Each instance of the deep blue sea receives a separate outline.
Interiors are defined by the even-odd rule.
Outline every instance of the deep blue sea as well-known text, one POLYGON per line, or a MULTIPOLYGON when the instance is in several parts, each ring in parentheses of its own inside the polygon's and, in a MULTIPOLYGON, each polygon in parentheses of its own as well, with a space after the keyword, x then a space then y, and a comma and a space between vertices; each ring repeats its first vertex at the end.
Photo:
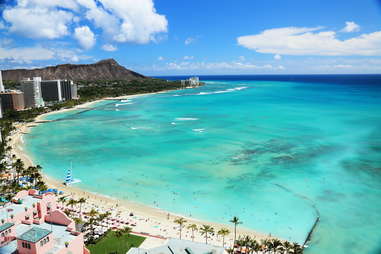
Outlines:
MULTIPOLYGON (((205 86, 160 94, 143 96, 127 101, 105 101, 94 105, 93 110, 85 111, 80 110, 52 115, 47 118, 58 120, 35 127, 26 138, 27 150, 48 175, 60 179, 65 178, 65 171, 73 161, 74 176, 82 180, 79 186, 87 190, 163 208, 173 212, 206 220, 225 223, 233 216, 238 216, 243 222, 242 226, 302 243, 320 213, 320 220, 306 254, 381 254, 381 75, 289 75, 285 76, 200 76, 205 86)), ((168 79, 178 79, 184 77, 164 77, 168 79)))

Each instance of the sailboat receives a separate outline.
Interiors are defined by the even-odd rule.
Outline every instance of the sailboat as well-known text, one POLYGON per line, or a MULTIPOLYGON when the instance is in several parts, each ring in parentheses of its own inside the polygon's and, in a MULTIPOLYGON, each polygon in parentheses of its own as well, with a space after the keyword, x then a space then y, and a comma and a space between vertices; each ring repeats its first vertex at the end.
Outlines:
POLYGON ((79 179, 74 179, 72 173, 72 162, 71 164, 71 168, 67 170, 66 176, 63 184, 66 185, 68 185, 81 182, 81 180, 79 179))

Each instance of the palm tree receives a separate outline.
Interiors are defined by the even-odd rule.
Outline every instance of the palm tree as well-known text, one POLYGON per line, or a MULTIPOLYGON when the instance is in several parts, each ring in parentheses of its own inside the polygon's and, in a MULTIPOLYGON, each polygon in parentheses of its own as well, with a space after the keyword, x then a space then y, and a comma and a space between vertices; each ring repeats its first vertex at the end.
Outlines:
POLYGON ((261 239, 261 243, 262 251, 266 252, 271 249, 270 248, 271 243, 269 239, 263 239, 262 241, 261 239))
POLYGON ((86 199, 82 197, 76 202, 80 205, 80 217, 82 217, 82 204, 85 203, 86 203, 86 199))
POLYGON ((291 251, 293 246, 292 245, 290 242, 286 241, 283 243, 283 244, 282 248, 286 254, 287 254, 291 251))
POLYGON ((181 240, 182 233, 182 229, 184 225, 187 221, 183 218, 180 218, 182 217, 176 219, 173 221, 179 225, 179 228, 180 238, 181 240))
POLYGON ((194 241, 194 232, 198 230, 198 228, 196 224, 192 224, 187 227, 187 228, 191 230, 192 232, 192 241, 194 241))
POLYGON ((66 201, 66 197, 64 196, 62 196, 58 198, 58 203, 62 204, 61 205, 62 207, 63 205, 66 201))
POLYGON ((276 252, 282 245, 282 242, 280 240, 276 239, 272 239, 271 241, 272 245, 272 250, 276 252))
POLYGON ((254 253, 253 252, 257 253, 260 249, 260 244, 256 241, 258 240, 252 239, 251 240, 248 247, 250 248, 250 253, 254 253))
POLYGON ((90 242, 93 241, 94 233, 94 225, 96 221, 96 217, 100 214, 94 209, 95 208, 91 209, 89 213, 88 214, 88 215, 90 218, 88 222, 87 221, 86 226, 90 225, 90 232, 88 233, 90 236, 90 242))
POLYGON ((208 240, 208 234, 213 234, 214 232, 214 228, 208 225, 201 225, 203 226, 199 229, 201 234, 204 235, 205 235, 206 244, 209 242, 207 242, 208 240))
POLYGON ((222 247, 224 247, 225 239, 226 236, 230 234, 230 230, 226 228, 223 228, 221 229, 216 233, 221 236, 222 236, 222 247))
POLYGON ((78 204, 77 203, 77 201, 73 199, 70 199, 67 203, 67 205, 71 206, 71 209, 73 209, 74 205, 78 204))
POLYGON ((236 232, 237 226, 238 224, 242 224, 242 223, 239 219, 239 218, 235 216, 229 221, 234 224, 234 239, 233 246, 235 245, 236 241, 236 232))
POLYGON ((22 159, 17 159, 15 163, 14 162, 13 166, 16 172, 17 176, 16 179, 17 177, 17 182, 18 182, 20 175, 24 170, 24 163, 20 160, 22 159))
POLYGON ((303 249, 300 245, 296 243, 292 243, 291 246, 292 244, 292 249, 294 254, 299 254, 303 253, 303 249))

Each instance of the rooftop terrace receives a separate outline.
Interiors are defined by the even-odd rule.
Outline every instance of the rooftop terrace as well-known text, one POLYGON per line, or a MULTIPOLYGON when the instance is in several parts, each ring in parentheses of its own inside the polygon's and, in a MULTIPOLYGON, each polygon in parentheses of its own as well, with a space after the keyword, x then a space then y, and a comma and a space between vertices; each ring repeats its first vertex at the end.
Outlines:
POLYGON ((37 227, 33 227, 18 237, 18 239, 30 242, 35 243, 37 242, 51 233, 53 232, 51 231, 43 228, 37 227))

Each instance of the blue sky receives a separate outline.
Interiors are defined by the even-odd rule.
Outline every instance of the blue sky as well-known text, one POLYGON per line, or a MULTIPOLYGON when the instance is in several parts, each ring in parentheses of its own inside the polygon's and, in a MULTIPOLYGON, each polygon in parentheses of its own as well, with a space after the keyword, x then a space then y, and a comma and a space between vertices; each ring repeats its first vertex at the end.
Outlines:
POLYGON ((381 1, 375 0, 221 0, 197 0, 185 1, 161 0, 0 0, 1 15, 0 24, 0 69, 40 67, 65 63, 90 63, 106 58, 113 58, 126 67, 147 75, 219 74, 356 73, 381 73, 381 1))

